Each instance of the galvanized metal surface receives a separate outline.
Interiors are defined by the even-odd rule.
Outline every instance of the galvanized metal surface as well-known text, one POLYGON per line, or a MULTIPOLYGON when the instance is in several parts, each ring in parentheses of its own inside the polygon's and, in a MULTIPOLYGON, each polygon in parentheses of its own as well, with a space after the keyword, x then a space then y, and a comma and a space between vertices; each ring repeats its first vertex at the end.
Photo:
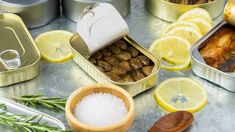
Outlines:
MULTIPOLYGON (((40 93, 49 96, 55 96, 67 98, 73 91, 80 87, 94 82, 80 67, 71 60, 67 62, 58 64, 50 63, 41 60, 41 71, 40 76, 31 81, 0 89, 0 96, 4 96, 8 97, 12 95, 33 94, 38 94, 40 93)), ((189 131, 192 132, 233 132, 235 129, 235 115, 234 111, 235 107, 235 93, 230 92, 205 80, 198 77, 192 73, 191 69, 179 72, 172 72, 161 70, 159 74, 159 82, 160 82, 168 78, 182 76, 194 79, 203 85, 208 93, 209 101, 207 105, 199 112, 195 114, 195 121, 189 131)), ((130 36, 147 48, 154 40, 160 36, 160 33, 169 23, 163 21, 146 12, 144 8, 144 0, 132 0, 131 14, 125 17, 130 29, 130 36)), ((137 114, 133 124, 129 131, 132 132, 146 132, 159 118, 165 114, 155 102, 153 94, 155 88, 154 88, 134 98, 136 107, 137 114)), ((63 17, 58 19, 47 26, 32 30, 30 31, 34 37, 43 32, 56 29, 63 29, 75 32, 76 24, 63 17)), ((57 114, 43 110, 47 113, 56 117, 67 124, 63 113, 57 114)), ((223 19, 221 17, 216 20, 216 24, 223 19)))

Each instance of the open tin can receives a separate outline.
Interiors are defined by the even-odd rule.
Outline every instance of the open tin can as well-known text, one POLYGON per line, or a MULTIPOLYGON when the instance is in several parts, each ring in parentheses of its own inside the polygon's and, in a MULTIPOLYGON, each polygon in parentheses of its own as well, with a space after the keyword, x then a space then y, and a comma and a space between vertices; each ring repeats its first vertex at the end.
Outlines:
POLYGON ((228 38, 228 45, 233 44, 232 36, 233 35, 229 36, 231 32, 234 36, 235 34, 235 26, 234 28, 235 22, 235 11, 234 13, 235 5, 235 1, 233 0, 229 0, 226 7, 225 6, 224 15, 224 20, 213 29, 205 36, 197 42, 198 43, 191 48, 192 65, 192 69, 195 74, 199 76, 226 89, 230 91, 235 92, 235 75, 234 71, 229 71, 234 63, 233 61, 232 63, 233 57, 233 52, 232 54, 228 53, 227 52, 225 56, 220 57, 213 59, 211 56, 210 58, 206 56, 205 58, 205 54, 202 50, 206 48, 204 47, 210 42, 212 46, 206 49, 211 50, 210 55, 216 53, 214 54, 218 54, 221 56, 221 54, 225 54, 225 52, 230 51, 232 47, 227 47, 224 51, 223 48, 224 44, 222 43, 226 43, 228 38), (225 60, 230 63, 224 63, 217 68, 218 62, 221 62, 221 60, 223 61, 225 60), (213 49, 216 46, 219 48, 218 51, 213 49), (227 56, 231 56, 230 60, 227 56), (211 43, 215 40, 216 41, 215 43, 211 43), (220 46, 218 46, 217 45, 218 42, 220 46))
POLYGON ((134 96, 152 87, 156 84, 158 76, 159 66, 159 61, 154 57, 145 49, 128 36, 129 30, 127 25, 124 20, 118 12, 112 5, 105 3, 101 3, 99 4, 95 4, 94 6, 86 8, 80 17, 78 23, 78 34, 75 34, 70 40, 70 44, 72 48, 74 55, 73 60, 85 71, 94 79, 98 82, 108 83, 112 83, 121 87, 128 91, 132 96, 134 96), (103 71, 88 60, 91 56, 108 46, 112 46, 116 42, 120 40, 125 41, 129 46, 134 48, 138 50, 138 52, 149 59, 153 65, 151 73, 147 76, 137 81, 129 82, 123 82, 115 81, 103 71))
POLYGON ((84 8, 89 7, 87 6, 92 6, 93 4, 101 2, 102 3, 106 2, 111 4, 118 10, 122 17, 124 17, 129 13, 130 9, 130 0, 62 0, 63 11, 65 15, 66 16, 72 20, 75 21, 77 21, 82 12, 83 12, 84 8))
POLYGON ((175 22, 179 17, 181 15, 185 12, 194 8, 199 7, 206 9, 210 14, 213 19, 217 17, 222 13, 224 6, 224 0, 215 0, 211 2, 202 4, 188 5, 172 3, 167 0, 145 0, 145 6, 146 10, 163 20, 171 22, 175 22))
POLYGON ((39 74, 39 68, 40 54, 38 49, 37 48, 35 43, 26 27, 21 19, 21 18, 16 15, 7 13, 5 13, 0 15, 0 37, 1 35, 0 44, 0 86, 5 86, 29 80, 35 77, 39 74))

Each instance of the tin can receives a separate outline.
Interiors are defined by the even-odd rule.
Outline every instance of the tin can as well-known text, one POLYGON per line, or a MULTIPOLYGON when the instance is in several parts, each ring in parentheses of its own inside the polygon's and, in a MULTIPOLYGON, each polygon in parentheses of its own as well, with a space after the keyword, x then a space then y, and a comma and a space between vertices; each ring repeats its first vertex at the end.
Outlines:
POLYGON ((66 16, 70 19, 76 22, 77 22, 80 15, 86 7, 91 6, 96 3, 99 2, 106 2, 112 4, 118 10, 122 17, 124 17, 129 14, 130 10, 130 0, 62 0, 63 11, 65 16, 66 16))
MULTIPOLYGON (((29 117, 35 116, 38 115, 43 115, 42 120, 41 118, 42 123, 46 123, 51 126, 59 128, 62 130, 65 130, 65 127, 63 123, 59 120, 51 116, 41 112, 37 111, 33 109, 20 104, 14 102, 5 98, 1 97, 0 98, 0 104, 4 104, 6 107, 8 114, 21 115, 25 115, 29 117)), ((5 131, 7 132, 11 132, 9 131, 13 130, 0 125, 0 129, 5 131)))
POLYGON ((4 12, 10 13, 14 13, 20 16, 21 17, 28 28, 34 28, 42 26, 47 24, 56 18, 59 14, 59 9, 60 5, 59 0, 18 0, 20 1, 12 0, 0 0, 0 10, 4 12))
POLYGON ((128 36, 128 27, 127 25, 119 13, 115 9, 114 7, 107 3, 103 3, 86 8, 90 10, 86 10, 80 17, 78 24, 78 34, 75 34, 70 40, 70 45, 72 49, 74 55, 73 60, 85 71, 94 79, 98 82, 108 83, 112 83, 121 87, 128 91, 132 96, 134 96, 146 90, 152 88, 156 84, 158 76, 158 72, 160 67, 159 65, 159 61, 154 57, 145 49, 128 36), (126 82, 122 83, 111 80, 108 76, 94 65, 88 59, 94 52, 99 50, 106 46, 111 44, 116 41, 122 39, 123 39, 140 52, 151 60, 154 64, 153 70, 150 75, 138 81, 134 82, 126 82), (115 23, 115 26, 112 25, 115 23))
POLYGON ((206 64, 205 60, 203 58, 199 52, 199 48, 212 36, 218 31, 225 26, 230 25, 225 22, 222 22, 218 25, 212 30, 204 37, 200 40, 197 43, 191 50, 192 64, 192 70, 196 75, 220 86, 230 91, 235 92, 235 75, 234 73, 224 72, 210 66, 206 64))
POLYGON ((5 13, 0 15, 0 34, 2 38, 0 41, 0 86, 5 86, 29 80, 35 77, 39 74, 39 69, 40 53, 36 46, 36 45, 29 32, 20 17, 16 15, 7 13, 5 13))
POLYGON ((210 14, 213 19, 217 17, 222 13, 224 6, 224 0, 215 0, 211 2, 203 4, 191 5, 176 4, 174 3, 169 2, 166 0, 146 0, 145 2, 145 6, 146 10, 163 20, 171 22, 175 22, 179 17, 181 15, 185 12, 194 8, 199 7, 206 9, 210 14))

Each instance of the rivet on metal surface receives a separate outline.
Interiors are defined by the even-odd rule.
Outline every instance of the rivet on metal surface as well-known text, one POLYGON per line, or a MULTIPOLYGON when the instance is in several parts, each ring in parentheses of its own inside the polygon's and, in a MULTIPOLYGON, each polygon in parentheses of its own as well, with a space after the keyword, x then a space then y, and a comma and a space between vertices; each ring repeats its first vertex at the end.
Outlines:
POLYGON ((19 52, 15 50, 9 49, 10 50, 6 50, 0 53, 0 60, 4 66, 7 70, 13 70, 18 69, 21 65, 21 60, 19 52))

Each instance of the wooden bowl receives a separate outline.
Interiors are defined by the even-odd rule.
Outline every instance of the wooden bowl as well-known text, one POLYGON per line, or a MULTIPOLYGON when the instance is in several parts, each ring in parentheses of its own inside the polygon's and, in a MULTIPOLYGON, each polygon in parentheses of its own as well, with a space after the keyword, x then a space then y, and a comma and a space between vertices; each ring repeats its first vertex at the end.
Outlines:
POLYGON ((133 99, 128 92, 127 92, 123 89, 117 86, 109 84, 92 84, 94 85, 85 86, 80 88, 74 92, 72 94, 68 99, 66 105, 66 109, 65 111, 67 120, 70 125, 75 131, 80 132, 124 132, 128 130, 128 129, 131 125, 134 119, 135 115, 135 108, 133 99), (74 110, 77 103, 84 97, 93 93, 99 93, 99 92, 112 94, 118 97, 124 101, 126 106, 128 110, 128 114, 124 119, 119 122, 115 124, 103 127, 96 127, 85 124, 81 122, 77 119, 74 116, 74 110))

